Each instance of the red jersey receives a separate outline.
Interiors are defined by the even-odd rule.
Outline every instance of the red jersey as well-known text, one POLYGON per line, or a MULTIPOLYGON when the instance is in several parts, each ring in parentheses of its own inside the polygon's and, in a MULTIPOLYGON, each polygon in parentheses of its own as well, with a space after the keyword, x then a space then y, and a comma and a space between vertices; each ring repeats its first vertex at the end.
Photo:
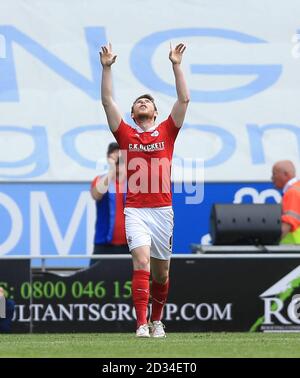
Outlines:
POLYGON ((148 208, 168 206, 172 206, 171 181, 171 167, 174 144, 179 131, 174 122, 170 115, 167 120, 144 132, 140 127, 133 128, 122 120, 117 130, 114 135, 122 151, 127 169, 127 182, 128 184, 126 202, 126 207, 143 208, 148 208))

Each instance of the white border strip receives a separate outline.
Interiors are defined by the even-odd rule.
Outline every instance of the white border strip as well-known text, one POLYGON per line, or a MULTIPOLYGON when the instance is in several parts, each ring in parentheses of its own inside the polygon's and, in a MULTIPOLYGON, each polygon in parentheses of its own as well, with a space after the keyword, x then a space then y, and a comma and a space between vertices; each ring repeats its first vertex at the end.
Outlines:
MULTIPOLYGON (((217 253, 208 253, 206 254, 176 254, 172 255, 172 259, 204 259, 227 258, 235 259, 248 258, 259 259, 266 258, 280 258, 278 259, 287 258, 300 258, 300 253, 248 253, 237 253, 231 254, 227 253, 223 254, 217 253)), ((47 255, 37 256, 19 255, 15 255, 1 256, 0 260, 20 260, 27 259, 34 260, 57 259, 100 259, 131 259, 131 255, 117 254, 105 254, 101 255, 69 255, 63 256, 59 255, 47 255)))

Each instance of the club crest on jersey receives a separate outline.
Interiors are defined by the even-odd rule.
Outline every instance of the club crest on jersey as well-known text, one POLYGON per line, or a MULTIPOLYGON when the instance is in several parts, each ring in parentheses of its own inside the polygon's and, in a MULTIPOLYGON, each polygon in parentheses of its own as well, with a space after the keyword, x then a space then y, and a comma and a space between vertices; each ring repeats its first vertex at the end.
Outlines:
POLYGON ((159 135, 159 134, 158 130, 156 130, 150 135, 154 137, 155 137, 159 135))

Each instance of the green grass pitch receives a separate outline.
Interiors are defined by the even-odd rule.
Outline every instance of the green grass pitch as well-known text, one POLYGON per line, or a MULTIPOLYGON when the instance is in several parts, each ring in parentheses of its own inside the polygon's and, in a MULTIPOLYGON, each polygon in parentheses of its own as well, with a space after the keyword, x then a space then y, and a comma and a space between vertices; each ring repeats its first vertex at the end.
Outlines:
POLYGON ((269 334, 257 333, 169 333, 166 339, 137 339, 134 334, 122 333, 115 334, 99 333, 95 334, 24 334, 20 335, 10 334, 0 335, 0 357, 89 357, 122 358, 149 357, 158 358, 167 357, 172 358, 217 357, 300 357, 300 341, 299 334, 291 333, 269 334))

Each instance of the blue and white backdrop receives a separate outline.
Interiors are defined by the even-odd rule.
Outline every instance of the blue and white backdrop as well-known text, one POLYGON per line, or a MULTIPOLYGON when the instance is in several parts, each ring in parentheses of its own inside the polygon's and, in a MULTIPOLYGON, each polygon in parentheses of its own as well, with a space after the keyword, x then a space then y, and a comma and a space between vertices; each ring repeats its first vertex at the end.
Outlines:
MULTIPOLYGON (((271 165, 278 159, 292 159, 299 168, 300 128, 299 104, 300 94, 300 54, 298 30, 300 26, 300 2, 296 0, 277 2, 269 0, 189 0, 113 0, 109 1, 61 0, 1 0, 0 6, 0 255, 11 254, 90 254, 92 249, 95 215, 93 202, 89 195, 89 182, 97 173, 96 166, 99 159, 104 158, 107 145, 113 138, 108 129, 99 98, 100 69, 98 56, 99 46, 111 41, 118 57, 114 68, 114 97, 127 120, 132 102, 140 93, 151 92, 157 100, 160 121, 167 117, 175 99, 174 81, 168 56, 169 44, 184 41, 187 45, 183 66, 191 93, 191 101, 185 123, 176 142, 175 155, 178 160, 186 158, 203 159, 205 182, 202 204, 188 206, 185 201, 186 193, 174 194, 175 225, 174 252, 188 253, 192 242, 209 242, 208 219, 211 205, 215 202, 280 202, 281 195, 270 186, 271 165)), ((176 183, 176 163, 174 173, 176 183)))

